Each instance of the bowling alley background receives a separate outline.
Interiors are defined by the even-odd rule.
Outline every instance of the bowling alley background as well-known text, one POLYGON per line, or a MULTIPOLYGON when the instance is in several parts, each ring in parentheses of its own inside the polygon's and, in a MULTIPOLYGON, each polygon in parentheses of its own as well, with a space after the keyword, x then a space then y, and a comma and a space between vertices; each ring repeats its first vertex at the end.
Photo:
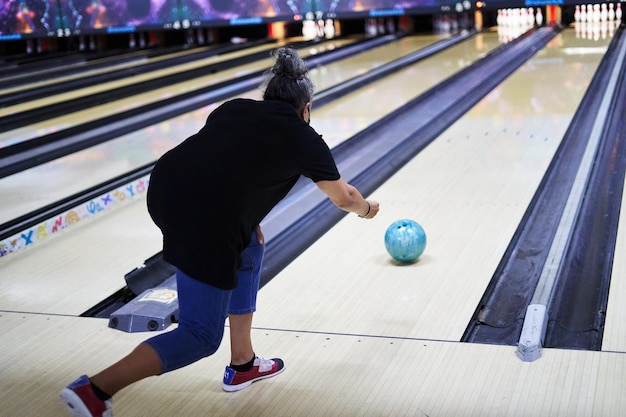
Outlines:
POLYGON ((327 38, 359 32, 374 35, 389 32, 388 28, 409 29, 416 32, 445 32, 474 26, 479 29, 498 27, 504 29, 502 39, 517 35, 516 28, 524 25, 578 24, 580 30, 588 30, 582 24, 609 21, 621 21, 623 1, 598 1, 582 4, 577 0, 299 0, 14 0, 0 0, 0 55, 31 54, 54 52, 96 50, 187 44, 220 43, 240 40, 302 36, 306 39, 327 38))
POLYGON ((224 0, 50 0, 1 0, 0 5, 0 39, 16 39, 27 36, 66 36, 99 32, 111 33, 159 28, 174 29, 208 26, 220 26, 263 23, 271 21, 290 20, 302 20, 307 13, 322 13, 327 17, 358 15, 371 10, 396 10, 409 11, 426 7, 435 7, 452 3, 444 0, 411 0, 407 1, 377 0, 245 0, 238 1, 224 0))

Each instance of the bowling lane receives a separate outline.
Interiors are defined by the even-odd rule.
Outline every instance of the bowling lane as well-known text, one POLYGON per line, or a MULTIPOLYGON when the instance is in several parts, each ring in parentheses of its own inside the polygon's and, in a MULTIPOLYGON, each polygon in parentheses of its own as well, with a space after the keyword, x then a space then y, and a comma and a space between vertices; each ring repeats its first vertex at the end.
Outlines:
MULTIPOLYGON (((223 55, 214 56, 164 68, 156 71, 153 71, 119 80, 97 84, 90 87, 78 89, 37 100, 33 100, 20 104, 5 107, 0 110, 0 117, 27 110, 31 110, 37 108, 103 92, 170 75, 189 70, 200 68, 220 62, 224 60, 246 55, 256 52, 273 49, 276 45, 272 44, 270 45, 263 45, 244 50, 234 52, 223 55)), ((204 85, 199 80, 198 85, 204 85)))
MULTIPOLYGON (((73 194, 156 160, 160 155, 186 137, 196 132, 204 123, 207 116, 219 103, 208 106, 93 147, 13 175, 0 180, 0 195, 7 196, 0 201, 0 224, 73 194)), ((406 37, 391 44, 369 50, 346 60, 312 70, 311 75, 318 91, 334 86, 348 79, 427 46, 443 38, 440 35, 406 37)), ((358 126, 361 130, 366 125, 367 120, 363 118, 361 124, 334 129, 335 141, 338 134, 342 139, 350 136, 358 126), (352 131, 346 131, 345 127, 351 127, 352 131)), ((441 78, 436 77, 417 84, 424 90, 441 78)), ((261 95, 260 89, 254 89, 244 96, 259 99, 261 95)), ((191 80, 182 88, 193 88, 197 81, 191 80)), ((318 49, 309 48, 303 55, 316 53, 318 49)), ((136 100, 140 102, 146 101, 145 95, 140 95, 136 100)), ((388 100, 395 101, 397 106, 403 103, 388 96, 388 100)), ((215 74, 222 79, 226 79, 227 75, 215 74)), ((322 120, 329 116, 319 116, 317 120, 322 120)), ((256 70, 261 69, 260 64, 256 64, 256 70)), ((271 65, 270 61, 266 61, 264 65, 271 65)), ((317 128, 327 128, 313 124, 317 128)), ((233 73, 241 70, 234 68, 233 73)))
MULTIPOLYGON (((151 57, 147 56, 138 57, 124 62, 115 63, 118 57, 110 57, 88 62, 84 61, 64 66, 64 69, 70 73, 66 75, 50 78, 49 75, 50 70, 43 69, 37 70, 37 74, 43 77, 35 82, 20 84, 13 87, 0 89, 0 93, 7 94, 59 83, 107 73, 118 70, 130 68, 145 64, 161 62, 165 60, 197 53, 208 50, 210 47, 197 47, 170 53, 151 57), (93 63, 98 62, 98 63, 110 61, 113 62, 105 67, 85 70, 77 73, 71 73, 74 69, 82 67, 88 67, 93 63)), ((0 79, 4 81, 12 80, 16 81, 26 76, 30 76, 33 74, 29 73, 6 77, 1 77, 0 79)), ((52 68, 53 71, 59 68, 52 68)))
POLYGON ((319 114, 314 110, 311 123, 318 132, 322 132, 325 139, 329 146, 333 147, 362 130, 375 121, 397 109, 410 100, 480 59, 494 49, 501 45, 494 34, 487 34, 481 33, 467 40, 449 48, 423 61, 417 63, 374 83, 354 94, 337 99, 323 108, 323 114, 319 114))
MULTIPOLYGON (((162 248, 160 234, 148 218, 143 195, 139 193, 133 202, 114 208, 112 212, 92 219, 62 232, 55 238, 0 258, 0 278, 5 289, 0 295, 0 309, 76 315, 83 312, 124 285, 123 276, 162 248), (85 277, 90 277, 89 285, 85 285, 85 277), (62 281, 57 287, 54 281, 62 281)), ((12 201, 16 205, 26 203, 39 207, 48 199, 55 200, 59 195, 52 195, 66 183, 77 190, 155 159, 190 134, 195 133, 202 125, 215 104, 155 126, 45 165, 40 168, 26 171, 19 180, 8 177, 0 182, 2 196, 19 196, 12 201)), ((440 36, 421 36, 402 39, 394 46, 387 46, 367 51, 365 56, 359 55, 325 67, 312 70, 311 76, 318 89, 322 90, 362 72, 437 41, 440 36)), ((400 84, 384 98, 398 106, 397 95, 404 86, 400 84)), ((323 120, 327 114, 327 106, 314 111, 318 120, 323 120)), ((260 98, 260 91, 256 89, 244 96, 260 98)), ((422 80, 425 86, 438 82, 441 78, 422 80)), ((0 213, 12 210, 11 205, 6 205, 0 213)), ((379 117, 392 110, 391 106, 378 116, 379 117)))
MULTIPOLYGON (((247 64, 183 82, 155 89, 148 92, 117 100, 66 115, 57 117, 5 132, 0 133, 0 146, 7 146, 52 133, 105 117, 122 113, 148 104, 158 102, 182 94, 194 91, 204 87, 226 81, 271 67, 272 61, 268 53, 277 46, 288 44, 287 40, 274 44, 260 46, 243 51, 238 51, 168 68, 138 76, 96 85, 89 88, 80 89, 46 98, 0 109, 0 116, 12 114, 17 110, 21 111, 101 92, 158 77, 168 75, 190 69, 210 65, 256 52, 267 51, 267 58, 247 64)), ((302 51, 303 57, 330 49, 339 48, 354 42, 355 38, 328 41, 302 51)))
POLYGON ((368 335, 459 341, 510 240, 566 130, 607 47, 609 39, 594 41, 577 39, 573 30, 567 29, 454 124, 371 196, 382 204, 379 217, 369 222, 349 215, 284 270, 261 291, 255 323, 259 328, 304 330, 314 332, 368 335), (385 252, 383 238, 387 225, 400 218, 412 218, 424 226, 428 239, 426 251, 416 264, 396 265, 385 252))

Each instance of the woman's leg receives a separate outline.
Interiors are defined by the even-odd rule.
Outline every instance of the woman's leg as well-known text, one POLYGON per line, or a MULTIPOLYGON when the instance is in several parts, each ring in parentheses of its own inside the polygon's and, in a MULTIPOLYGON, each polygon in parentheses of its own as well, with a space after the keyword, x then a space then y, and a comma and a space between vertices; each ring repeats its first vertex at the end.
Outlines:
POLYGON ((180 368, 212 354, 217 350, 222 340, 227 310, 230 300, 230 291, 222 290, 196 280, 177 270, 177 287, 179 306, 179 322, 176 329, 159 335, 145 341, 123 359, 106 369, 90 378, 91 382, 111 396, 123 388, 143 378, 168 372, 180 368))
POLYGON ((112 396, 125 387, 146 377, 157 375, 161 373, 161 362, 159 357, 155 350, 149 345, 142 343, 135 348, 131 353, 113 365, 90 378, 91 382, 107 394, 112 396))
POLYGON ((229 315, 231 350, 231 365, 241 365, 249 362, 255 357, 251 339, 251 331, 253 314, 256 309, 256 303, 262 265, 265 249, 264 243, 259 241, 257 234, 253 232, 250 244, 242 253, 242 264, 238 271, 238 287, 232 293, 228 311, 229 315))
POLYGON ((251 332, 253 313, 247 314, 233 314, 229 315, 231 352, 231 365, 241 365, 249 362, 255 357, 253 346, 252 348, 251 332))
POLYGON ((258 242, 257 236, 253 235, 251 243, 242 254, 242 265, 238 272, 239 283, 237 288, 233 290, 229 310, 231 349, 231 364, 226 367, 222 386, 225 391, 237 391, 243 389, 256 381, 280 374, 284 369, 284 363, 280 358, 267 359, 256 356, 252 347, 251 336, 251 330, 253 313, 256 309, 256 301, 259 285, 261 266, 265 248, 263 243, 258 242))

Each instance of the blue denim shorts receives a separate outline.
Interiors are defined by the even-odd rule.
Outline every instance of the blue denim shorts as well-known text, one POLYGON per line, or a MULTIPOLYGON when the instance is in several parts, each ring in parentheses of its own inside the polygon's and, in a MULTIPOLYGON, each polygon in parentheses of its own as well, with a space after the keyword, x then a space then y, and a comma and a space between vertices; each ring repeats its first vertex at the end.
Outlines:
POLYGON ((154 348, 160 358, 163 373, 180 368, 212 354, 218 349, 223 337, 225 322, 228 314, 247 314, 255 311, 260 278, 261 267, 265 249, 264 244, 259 244, 256 235, 253 234, 251 244, 242 252, 242 264, 238 272, 239 283, 235 290, 223 290, 192 278, 180 271, 176 271, 179 308, 178 327, 171 331, 160 334, 143 342, 154 348))
POLYGON ((265 251, 265 245, 258 242, 257 234, 253 232, 250 244, 242 253, 242 264, 238 271, 238 287, 232 290, 228 313, 231 314, 247 314, 256 311, 256 303, 259 286, 262 263, 265 251))

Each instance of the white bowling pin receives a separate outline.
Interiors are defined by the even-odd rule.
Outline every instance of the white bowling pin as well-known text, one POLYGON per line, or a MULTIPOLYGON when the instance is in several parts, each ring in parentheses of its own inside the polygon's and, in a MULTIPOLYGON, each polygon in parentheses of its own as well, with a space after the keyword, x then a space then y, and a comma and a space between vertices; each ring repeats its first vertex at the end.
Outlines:
POLYGON ((315 21, 314 27, 315 29, 315 37, 318 38, 323 38, 324 36, 324 21, 320 19, 316 20, 315 21))
POLYGON ((601 6, 600 13, 600 21, 603 22, 607 21, 608 17, 608 11, 607 6, 604 2, 601 6))
POLYGON ((314 21, 306 19, 302 23, 303 25, 302 30, 302 34, 305 40, 312 40, 316 38, 317 32, 314 21))
POLYGON ((325 38, 330 39, 334 38, 335 34, 334 21, 331 19, 326 19, 324 27, 325 38))
POLYGON ((584 5, 580 6, 580 21, 582 22, 586 22, 587 20, 587 6, 584 5))
POLYGON ((611 21, 615 20, 615 12, 613 3, 609 3, 608 14, 608 20, 611 21))
POLYGON ((516 8, 514 9, 513 10, 513 20, 514 26, 519 26, 522 22, 522 14, 521 9, 517 8, 516 8))

